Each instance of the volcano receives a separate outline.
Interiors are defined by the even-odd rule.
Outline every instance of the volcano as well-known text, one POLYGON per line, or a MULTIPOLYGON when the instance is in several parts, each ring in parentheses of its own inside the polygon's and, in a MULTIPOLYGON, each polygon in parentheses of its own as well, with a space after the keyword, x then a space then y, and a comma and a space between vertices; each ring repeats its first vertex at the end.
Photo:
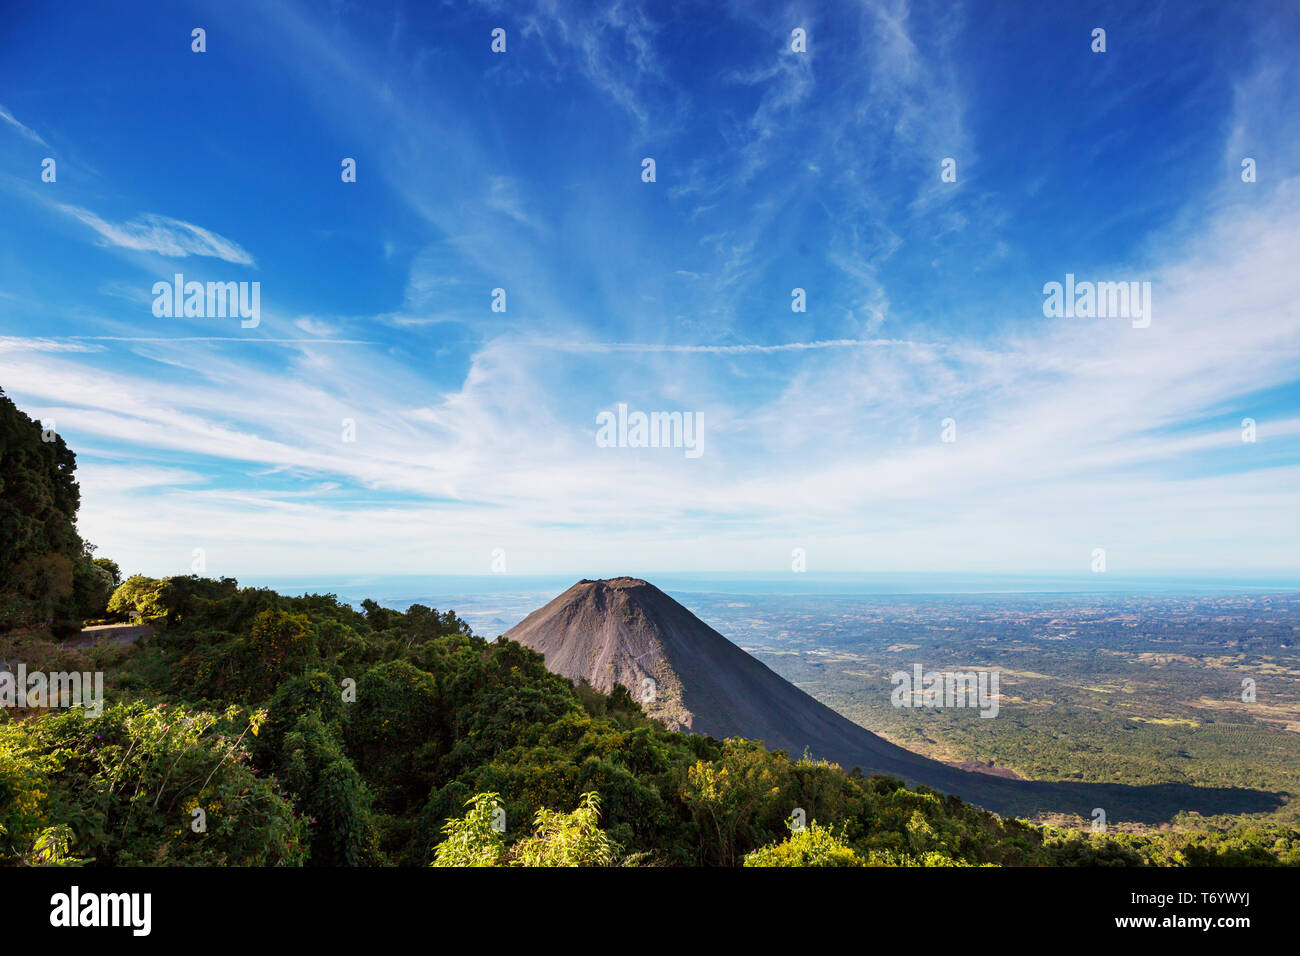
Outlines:
POLYGON ((1251 791, 1166 784, 1147 787, 1013 779, 951 766, 896 746, 819 702, 721 635, 660 589, 639 578, 621 577, 604 580, 582 580, 502 635, 544 654, 547 668, 576 682, 582 679, 607 692, 622 684, 652 717, 671 728, 713 736, 754 738, 797 759, 805 754, 869 773, 887 774, 949 793, 1003 814, 1062 812, 1087 817, 1094 807, 1114 808, 1128 819, 1159 819, 1154 806, 1171 804, 1201 812, 1225 812, 1245 806, 1271 806, 1270 797, 1251 791))
POLYGON ((797 758, 806 754, 872 773, 884 773, 974 798, 1012 782, 964 771, 893 745, 813 698, 724 637, 654 585, 638 578, 620 577, 609 580, 582 580, 502 635, 543 653, 548 669, 576 681, 584 679, 605 692, 624 685, 649 714, 672 728, 723 738, 740 737, 762 740, 769 749, 780 749, 797 758))

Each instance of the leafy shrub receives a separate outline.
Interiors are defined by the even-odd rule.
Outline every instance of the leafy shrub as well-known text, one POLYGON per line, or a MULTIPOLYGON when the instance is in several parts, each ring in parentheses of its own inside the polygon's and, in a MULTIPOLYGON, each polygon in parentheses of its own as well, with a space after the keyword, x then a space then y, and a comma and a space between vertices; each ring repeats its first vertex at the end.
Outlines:
POLYGON ((598 793, 589 792, 582 795, 578 807, 569 814, 539 808, 535 818, 533 835, 521 841, 512 849, 510 864, 516 866, 541 867, 584 867, 612 865, 619 848, 598 826, 600 805, 598 793))
POLYGON ((505 851, 503 834, 497 829, 496 822, 503 810, 498 793, 477 794, 467 802, 468 811, 460 818, 448 820, 443 827, 445 838, 436 849, 433 867, 480 867, 497 865, 505 851))
POLYGON ((863 860, 830 829, 811 821, 808 826, 792 833, 787 840, 754 851, 746 855, 742 864, 746 867, 852 867, 865 865, 863 860))

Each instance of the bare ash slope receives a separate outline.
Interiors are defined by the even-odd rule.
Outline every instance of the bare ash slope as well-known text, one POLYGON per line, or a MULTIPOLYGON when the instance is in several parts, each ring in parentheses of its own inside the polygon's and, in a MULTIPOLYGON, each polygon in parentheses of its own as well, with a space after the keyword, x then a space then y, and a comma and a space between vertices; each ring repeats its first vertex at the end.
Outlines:
POLYGON ((712 736, 758 739, 797 758, 805 753, 869 773, 886 773, 956 794, 972 802, 1003 813, 1068 812, 1087 817, 1095 806, 1107 807, 1113 819, 1165 818, 1167 807, 1213 812, 1263 809, 1272 796, 1256 791, 1223 790, 1165 785, 1154 787, 1021 781, 961 770, 893 745, 809 696, 717 632, 664 592, 641 579, 582 580, 502 635, 543 653, 548 669, 576 681, 582 677, 606 692, 619 683, 667 726, 712 736), (653 680, 654 700, 645 701, 646 678, 653 680))

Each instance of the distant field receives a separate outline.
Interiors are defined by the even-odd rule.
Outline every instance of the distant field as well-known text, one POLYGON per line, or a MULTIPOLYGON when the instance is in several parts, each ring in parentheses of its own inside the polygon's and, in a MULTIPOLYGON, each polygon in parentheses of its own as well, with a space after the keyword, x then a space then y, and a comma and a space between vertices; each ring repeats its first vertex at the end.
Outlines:
MULTIPOLYGON (((741 602, 730 596, 692 596, 695 612, 785 677, 854 720, 901 745, 942 760, 991 762, 1027 778, 1132 784, 1172 783, 1260 789, 1300 796, 1300 597, 1295 595, 1206 597, 1018 596, 781 599, 764 597, 741 602), (1002 704, 997 718, 981 718, 976 710, 894 708, 890 702, 890 674, 916 664, 927 670, 998 669, 1002 704), (1243 679, 1255 681, 1255 702, 1242 702, 1243 679)), ((1293 799, 1267 817, 1291 822, 1300 816, 1300 801, 1293 799)))

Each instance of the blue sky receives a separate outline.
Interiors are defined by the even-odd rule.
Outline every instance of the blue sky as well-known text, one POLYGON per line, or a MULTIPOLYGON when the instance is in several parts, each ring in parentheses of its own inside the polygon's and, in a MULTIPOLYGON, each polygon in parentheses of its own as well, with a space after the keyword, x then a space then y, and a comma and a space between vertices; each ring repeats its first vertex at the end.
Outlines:
POLYGON ((487 573, 496 548, 514 573, 790 572, 793 548, 803 548, 809 571, 1086 571, 1101 547, 1110 573, 1300 572, 1300 67, 1300 12, 1293 3, 890 3, 173 4, 7 8, 0 44, 0 386, 32 416, 53 424, 79 454, 83 534, 130 570, 181 574, 201 548, 210 574, 487 573), (189 281, 260 282, 261 324, 245 329, 237 318, 154 316, 152 285, 181 272, 189 281), (1045 317, 1043 286, 1070 273, 1082 280, 1151 282, 1153 319, 1045 317), (618 406, 699 414, 704 451, 597 446, 596 415, 618 406), (357 160, 357 182, 340 181, 343 158, 357 160), (506 30, 506 53, 491 52, 492 29, 506 30), (806 290, 807 312, 791 311, 792 289, 806 290), (206 53, 191 51, 193 28, 206 30, 206 53), (1242 182, 1243 158, 1256 161, 1257 182, 1242 182), (791 50, 793 29, 806 30, 807 52, 791 50), (1106 29, 1106 52, 1091 51, 1095 27, 1106 29), (1242 442, 1242 419, 1256 421, 1256 442, 1242 442), (41 181, 44 158, 56 160, 56 182, 41 181), (506 312, 491 310, 494 288, 506 290, 506 312), (655 159, 656 181, 642 182, 643 158, 655 159))

